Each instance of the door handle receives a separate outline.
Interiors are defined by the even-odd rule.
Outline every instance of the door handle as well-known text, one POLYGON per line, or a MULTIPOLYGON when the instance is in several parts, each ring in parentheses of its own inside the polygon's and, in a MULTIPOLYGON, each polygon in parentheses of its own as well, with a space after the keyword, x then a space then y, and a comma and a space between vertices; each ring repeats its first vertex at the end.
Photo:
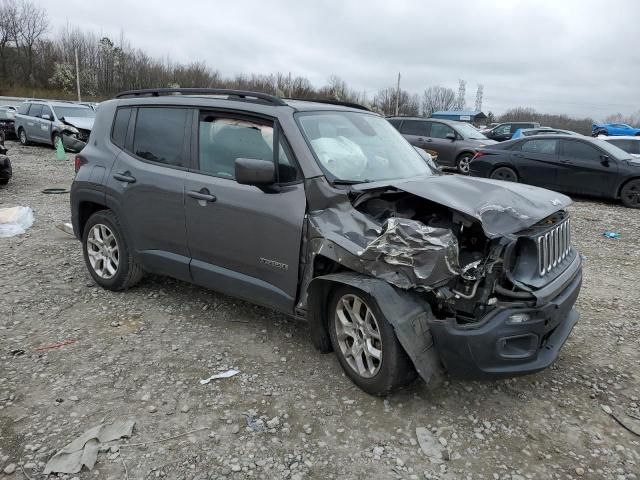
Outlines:
POLYGON ((120 181, 128 183, 134 183, 136 182, 136 178, 130 175, 130 172, 126 171, 127 172, 113 174, 113 178, 120 181))
POLYGON ((210 193, 208 189, 204 188, 199 191, 188 191, 187 194, 192 198, 208 202, 215 202, 216 200, 216 196, 211 194, 210 193))
POLYGON ((421 143, 424 142, 424 139, 420 137, 418 137, 417 140, 417 142, 421 143))

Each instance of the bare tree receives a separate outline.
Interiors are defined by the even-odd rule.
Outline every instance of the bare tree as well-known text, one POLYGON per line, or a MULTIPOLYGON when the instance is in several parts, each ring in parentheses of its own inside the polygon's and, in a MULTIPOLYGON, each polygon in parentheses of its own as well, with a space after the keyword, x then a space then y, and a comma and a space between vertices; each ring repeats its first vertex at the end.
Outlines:
POLYGON ((385 115, 395 115, 396 97, 398 97, 398 114, 401 116, 418 116, 420 112, 420 100, 417 94, 411 94, 405 90, 401 89, 398 96, 397 87, 388 87, 377 92, 373 101, 373 108, 377 111, 385 115))
POLYGON ((422 105, 422 115, 429 118, 434 112, 453 109, 456 105, 456 95, 453 89, 439 86, 430 86, 423 92, 422 105))
POLYGON ((23 64, 24 73, 28 82, 34 84, 33 72, 34 68, 34 49, 36 44, 48 29, 49 25, 45 10, 28 0, 23 0, 19 5, 19 13, 16 20, 16 26, 15 31, 17 47, 22 51, 26 60, 23 64))

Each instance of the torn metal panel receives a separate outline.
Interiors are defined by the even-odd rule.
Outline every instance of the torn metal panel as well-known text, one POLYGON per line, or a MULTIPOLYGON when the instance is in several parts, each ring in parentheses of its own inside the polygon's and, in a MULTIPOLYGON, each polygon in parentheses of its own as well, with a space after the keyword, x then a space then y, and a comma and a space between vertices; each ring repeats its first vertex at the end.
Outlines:
POLYGON ((321 254, 356 271, 377 277, 403 289, 418 287, 429 289, 442 284, 461 272, 458 262, 458 244, 455 236, 450 229, 429 227, 416 220, 400 218, 389 218, 382 227, 346 203, 309 216, 309 220, 315 234, 311 244, 313 255, 321 254))
POLYGON ((568 207, 572 202, 569 197, 553 191, 516 183, 456 175, 422 177, 417 179, 403 179, 369 183, 353 186, 354 190, 363 191, 391 187, 439 204, 479 220, 487 237, 492 238, 511 235, 535 224, 561 209, 568 207))
POLYGON ((421 378, 427 383, 438 381, 442 374, 439 358, 430 331, 429 323, 434 319, 430 305, 418 296, 395 288, 384 280, 360 275, 350 272, 342 272, 314 278, 312 285, 325 282, 339 283, 352 286, 366 293, 376 302, 379 309, 392 326, 400 343, 408 355, 421 378))

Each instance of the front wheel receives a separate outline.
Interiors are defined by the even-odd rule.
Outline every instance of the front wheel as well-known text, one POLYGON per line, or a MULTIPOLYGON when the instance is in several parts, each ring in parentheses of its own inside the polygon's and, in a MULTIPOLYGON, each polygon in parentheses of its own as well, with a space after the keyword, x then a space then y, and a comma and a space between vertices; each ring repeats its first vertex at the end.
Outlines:
POLYGON ((491 179, 513 182, 518 182, 518 177, 516 172, 512 169, 508 167, 499 167, 492 172, 490 176, 491 179))
POLYGON ((329 303, 329 332, 333 348, 344 371, 356 385, 369 394, 382 396, 415 380, 416 374, 414 366, 399 342, 392 327, 378 307, 373 298, 363 292, 352 287, 342 286, 335 290, 329 303))
POLYGON ((26 146, 29 144, 25 129, 24 131, 24 128, 20 128, 18 132, 19 141, 21 145, 26 146))
POLYGON ((470 170, 470 163, 473 155, 466 153, 459 156, 457 160, 456 166, 459 173, 466 175, 468 175, 470 170))
POLYGON ((103 288, 116 291, 130 288, 140 281, 143 275, 143 270, 139 263, 133 258, 132 253, 124 238, 120 225, 114 213, 108 210, 102 210, 93 214, 86 223, 83 233, 83 254, 86 265, 94 281, 103 288))
POLYGON ((636 179, 630 181, 624 185, 621 191, 621 200, 624 205, 629 208, 640 208, 640 179, 636 179))

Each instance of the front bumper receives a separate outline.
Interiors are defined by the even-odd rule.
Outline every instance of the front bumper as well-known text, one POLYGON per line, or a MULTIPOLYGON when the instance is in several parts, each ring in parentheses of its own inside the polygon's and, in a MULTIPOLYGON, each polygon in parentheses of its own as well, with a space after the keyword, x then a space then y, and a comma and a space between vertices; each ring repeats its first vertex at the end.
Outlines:
POLYGON ((430 327, 441 361, 452 376, 471 379, 509 377, 537 372, 549 367, 555 360, 579 318, 578 312, 573 308, 579 293, 582 281, 582 271, 578 255, 571 277, 562 276, 545 289, 544 305, 539 300, 533 308, 500 306, 491 312, 478 324, 463 326, 457 324, 454 318, 431 321, 430 327), (527 313, 531 319, 522 323, 511 323, 510 318, 513 314, 527 313), (551 286, 556 288, 554 296, 548 295, 551 286))

